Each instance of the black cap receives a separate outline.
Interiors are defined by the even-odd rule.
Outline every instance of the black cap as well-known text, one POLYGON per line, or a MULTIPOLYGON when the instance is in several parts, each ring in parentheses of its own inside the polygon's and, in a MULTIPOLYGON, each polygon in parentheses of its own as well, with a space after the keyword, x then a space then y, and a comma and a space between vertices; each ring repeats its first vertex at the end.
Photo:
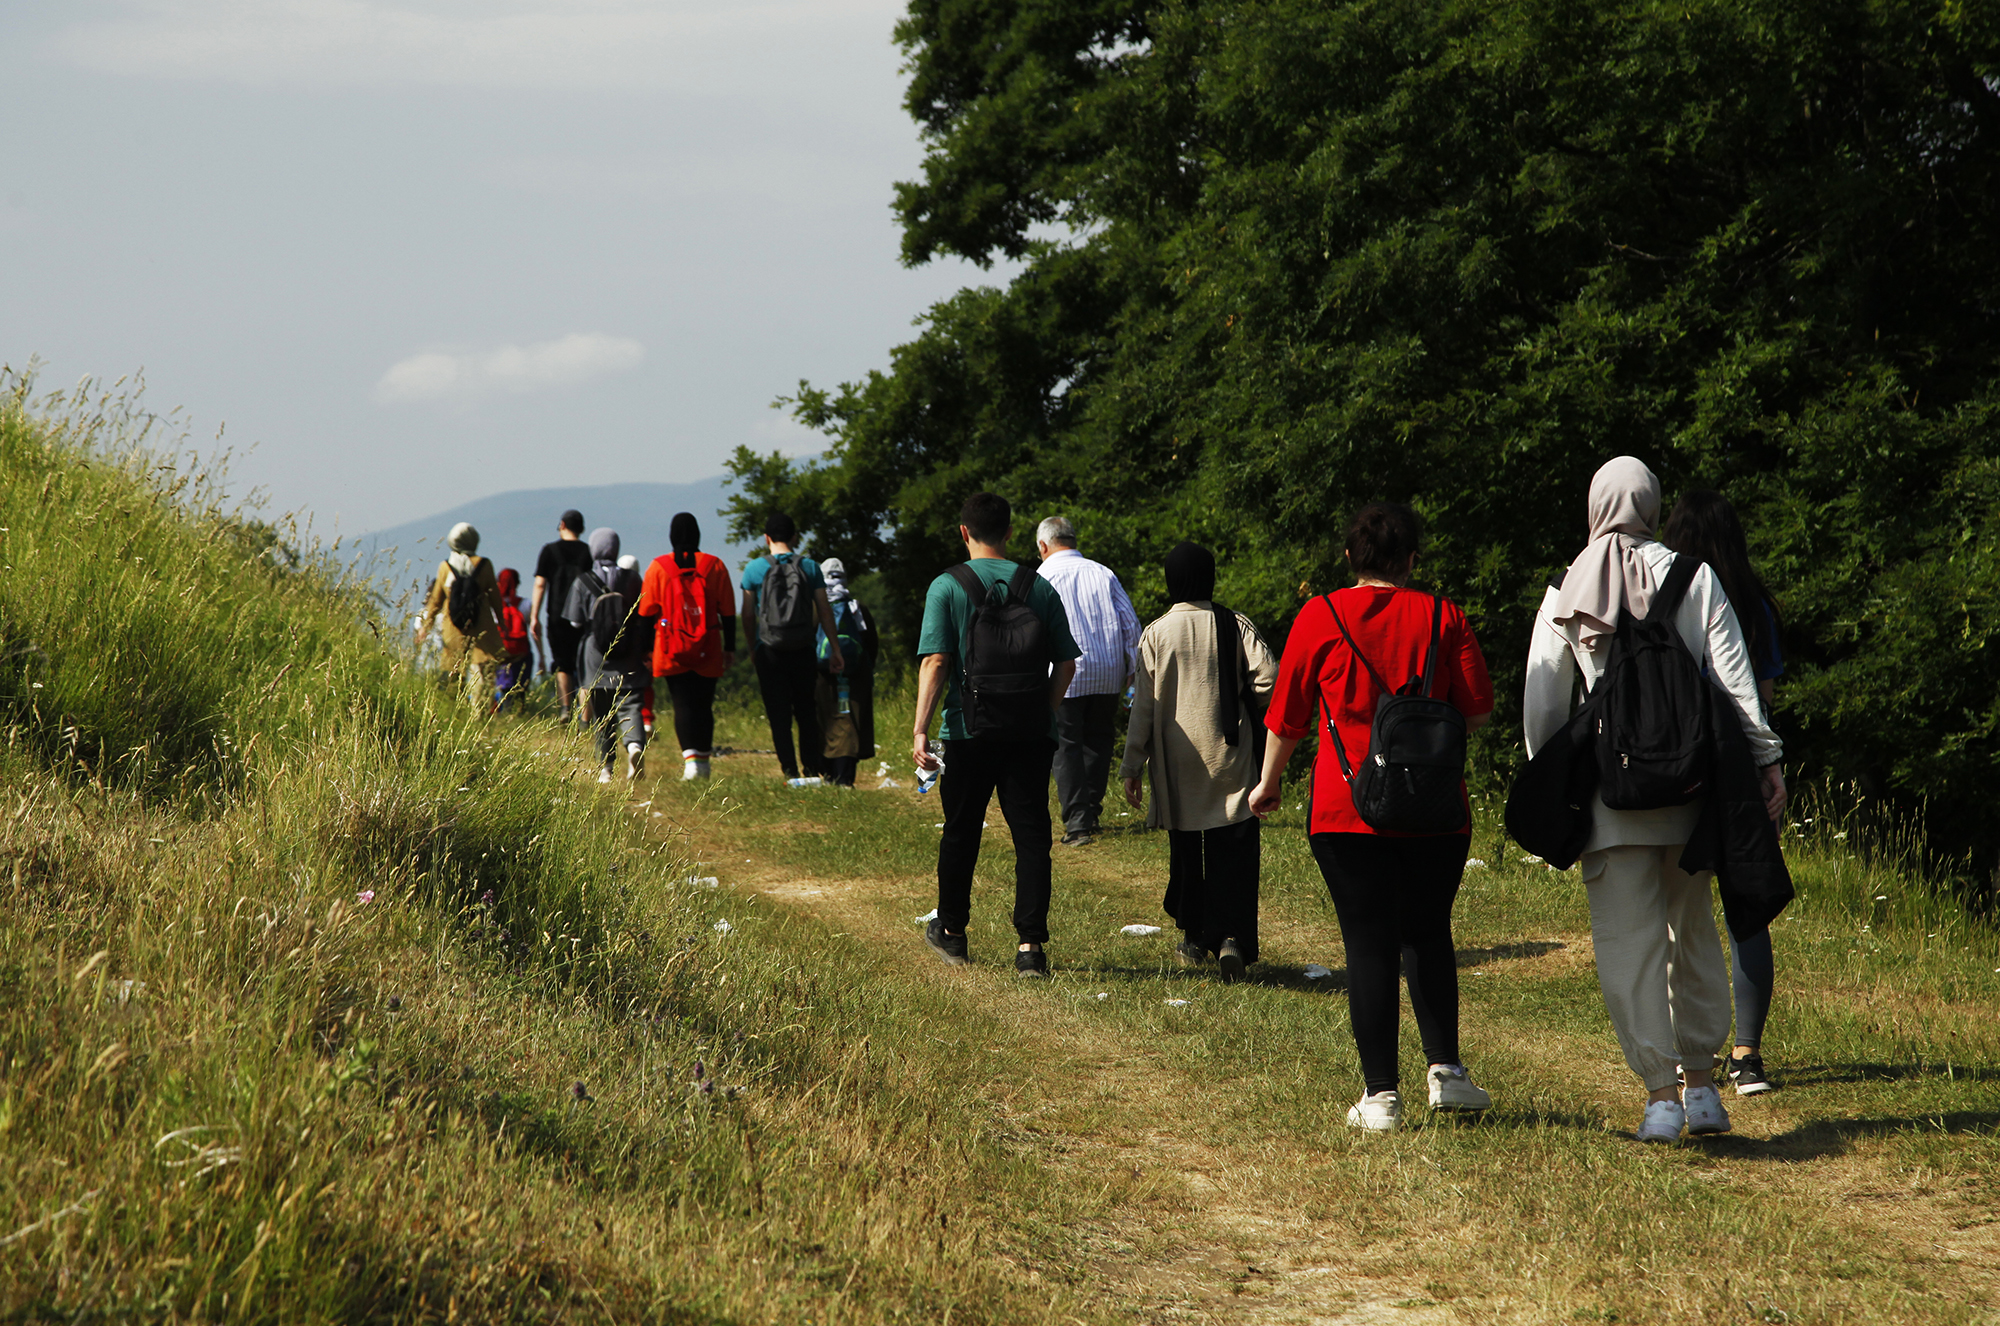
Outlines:
POLYGON ((584 519, 579 510, 569 509, 563 512, 560 518, 560 524, 572 533, 581 535, 584 528, 584 519))

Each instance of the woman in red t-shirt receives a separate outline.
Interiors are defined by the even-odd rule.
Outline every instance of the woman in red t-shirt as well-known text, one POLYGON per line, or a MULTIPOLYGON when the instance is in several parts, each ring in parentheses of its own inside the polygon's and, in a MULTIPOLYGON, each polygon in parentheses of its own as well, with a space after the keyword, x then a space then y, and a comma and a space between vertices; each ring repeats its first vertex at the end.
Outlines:
POLYGON ((638 613, 657 620, 652 669, 656 677, 664 680, 672 701, 676 737, 682 747, 684 780, 709 777, 712 754, 716 681, 734 661, 736 619, 728 570, 719 558, 699 551, 700 529, 692 512, 676 513, 670 524, 671 554, 657 558, 645 573, 638 613))
MULTIPOLYGON (((1323 729, 1312 785, 1309 841, 1335 904, 1346 950, 1350 1016, 1367 1090, 1347 1116, 1351 1125, 1387 1132, 1399 1123, 1397 1052, 1399 964, 1407 970, 1411 1001, 1429 1060, 1429 1100, 1434 1108, 1481 1111, 1491 1103, 1459 1062, 1456 957, 1449 919, 1469 846, 1470 821, 1458 832, 1432 836, 1378 832, 1361 819, 1332 746, 1323 729)), ((1380 690, 1367 665, 1391 684, 1422 675, 1432 632, 1434 595, 1407 588, 1422 531, 1416 514, 1404 505, 1380 502, 1360 509, 1349 526, 1344 552, 1357 584, 1309 602, 1294 619, 1265 721, 1273 734, 1251 806, 1260 817, 1279 809, 1281 774, 1297 745, 1325 711, 1354 768, 1365 760, 1380 690)), ((1489 719, 1494 701, 1485 661, 1461 609, 1445 601, 1433 695, 1450 701, 1475 729, 1489 719)))

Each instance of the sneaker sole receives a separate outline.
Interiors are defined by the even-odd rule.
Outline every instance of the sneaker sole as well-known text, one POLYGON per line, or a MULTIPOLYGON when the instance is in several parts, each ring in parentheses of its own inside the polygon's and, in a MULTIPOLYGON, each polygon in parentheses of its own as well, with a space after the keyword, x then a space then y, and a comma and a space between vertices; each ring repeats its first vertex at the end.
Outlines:
POLYGON ((1740 1096, 1749 1096, 1761 1094, 1774 1090, 1774 1085, 1766 1081, 1747 1084, 1739 1083, 1735 1085, 1735 1092, 1740 1096))
POLYGON ((1348 1125, 1361 1131, 1386 1133, 1398 1131, 1400 1121, 1394 1120, 1384 1123, 1375 1123, 1366 1121, 1351 1112, 1347 1120, 1348 1125))
POLYGON ((1049 974, 1045 971, 1029 969, 1025 970, 1017 968, 1016 973, 1017 977, 1024 978, 1047 979, 1049 974))
POLYGON ((1242 980, 1246 970, 1246 963, 1240 954, 1226 953, 1219 957, 1218 963, 1222 978, 1226 982, 1232 983, 1242 980))
POLYGON ((953 954, 938 945, 931 942, 926 935, 925 943, 946 965, 955 966, 963 966, 970 965, 970 957, 953 954))
POLYGON ((1643 1144, 1654 1145, 1662 1145, 1675 1144, 1681 1141, 1681 1134, 1672 1135, 1658 1134, 1649 1135, 1641 1133, 1637 1135, 1637 1140, 1643 1144))
POLYGON ((1459 1103, 1433 1102, 1430 1107, 1434 1111, 1450 1113, 1464 1113, 1473 1114, 1482 1113, 1491 1107, 1489 1103, 1484 1105, 1459 1103))

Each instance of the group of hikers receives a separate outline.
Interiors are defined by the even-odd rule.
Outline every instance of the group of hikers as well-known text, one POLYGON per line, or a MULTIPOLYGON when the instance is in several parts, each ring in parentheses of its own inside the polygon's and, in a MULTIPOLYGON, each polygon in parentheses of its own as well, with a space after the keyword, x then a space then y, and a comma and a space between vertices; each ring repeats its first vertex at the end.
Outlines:
MULTIPOLYGON (((989 806, 996 797, 1014 845, 1016 973, 1045 978, 1054 850, 1051 780, 1067 847, 1085 847, 1100 835, 1122 695, 1131 706, 1119 774, 1125 800, 1168 838, 1164 909, 1181 931, 1177 959, 1238 981, 1257 960, 1262 821, 1281 807, 1283 775, 1300 741, 1318 731, 1306 832, 1346 945, 1346 994, 1365 1090, 1346 1116, 1353 1127, 1390 1132, 1402 1119, 1398 1063, 1399 980, 1406 980, 1426 1059, 1430 1108, 1475 1113, 1492 1105, 1463 1062, 1452 910, 1467 863, 1472 819, 1463 779, 1466 734, 1489 721, 1495 704, 1484 655, 1463 610, 1443 596, 1411 587, 1424 531, 1410 507, 1373 502, 1352 515, 1340 547, 1355 584, 1307 601, 1275 656, 1251 620, 1217 602, 1215 555, 1184 540, 1164 560, 1169 610, 1143 628, 1116 574, 1079 553, 1075 524, 1057 515, 1037 526, 1038 565, 1011 559, 1012 509, 1004 497, 981 491, 963 502, 958 532, 968 554, 929 585, 919 635, 912 759, 942 803, 935 910, 923 939, 947 964, 967 964, 972 884, 989 806)), ((1791 894, 1774 831, 1786 803, 1781 742, 1769 724, 1773 682, 1783 671, 1775 603, 1752 568, 1743 531, 1728 501, 1710 490, 1686 493, 1660 528, 1661 483, 1639 459, 1618 456, 1596 472, 1588 492, 1589 541, 1546 591, 1533 628, 1522 717, 1529 764, 1508 802, 1509 828, 1556 864, 1581 863, 1601 989, 1621 1048, 1648 1095, 1636 1136, 1651 1143, 1730 1130, 1717 1070, 1745 1097, 1771 1088, 1759 1053, 1774 973, 1768 925, 1791 894), (1710 880, 1720 879, 1734 970, 1711 916, 1710 880)), ((673 549, 644 574, 618 566, 617 535, 600 529, 575 553, 582 519, 571 511, 537 566, 530 632, 548 595, 550 654, 578 659, 574 694, 588 694, 608 781, 618 733, 638 776, 643 656, 593 649, 598 609, 616 595, 652 646, 651 675, 667 678, 689 778, 708 774, 715 682, 736 648, 726 569, 699 549, 694 517, 674 518, 673 549)), ((854 751, 873 752, 871 677, 879 640, 835 562, 802 557, 794 522, 776 513, 765 524, 766 552, 742 576, 741 615, 756 624, 752 656, 784 777, 852 784, 855 756, 829 730, 846 718, 854 751)), ((461 525, 433 586, 420 635, 469 578, 502 609, 500 583, 474 559, 477 535, 461 525)), ((462 657, 503 662, 497 629, 462 657)), ((500 684, 479 662, 462 667, 472 693, 500 684)))
MULTIPOLYGON (((700 523, 691 512, 676 513, 668 527, 671 550, 640 571, 637 556, 622 553, 619 532, 604 526, 584 535, 584 516, 572 508, 559 516, 555 538, 539 551, 528 610, 522 613, 519 574, 478 555, 479 531, 463 521, 447 534, 448 556, 435 572, 415 631, 419 645, 441 625, 443 673, 475 706, 498 713, 528 688, 538 658, 554 678, 560 721, 588 723, 597 740, 600 782, 612 782, 621 744, 627 780, 643 777, 657 687, 667 690, 687 781, 712 776, 717 682, 736 660, 738 616, 728 568, 720 558, 700 550, 700 523)), ((859 761, 873 754, 872 674, 879 640, 872 618, 850 591, 839 559, 818 563, 795 552, 797 530, 788 516, 775 515, 766 523, 765 552, 742 576, 741 612, 782 767, 796 781, 802 751, 813 779, 852 786, 859 761), (790 733, 795 720, 801 737, 796 751, 790 733)))

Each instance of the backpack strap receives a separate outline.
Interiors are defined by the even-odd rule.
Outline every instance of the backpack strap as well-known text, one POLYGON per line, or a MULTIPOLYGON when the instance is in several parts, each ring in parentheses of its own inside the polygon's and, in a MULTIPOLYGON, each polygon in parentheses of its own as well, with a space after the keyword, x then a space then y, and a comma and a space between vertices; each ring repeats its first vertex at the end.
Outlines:
POLYGON ((1030 595, 1035 581, 1039 575, 1039 564, 1023 562, 1018 565, 1016 571, 1008 583, 1010 601, 1018 602, 1025 606, 1030 603, 1030 595))
POLYGON ((1427 698, 1431 697, 1441 637, 1442 610, 1444 601, 1441 595, 1433 594, 1434 604, 1431 637, 1423 671, 1420 694, 1427 698))
POLYGON ((972 611, 967 614, 963 628, 958 657, 962 681, 970 676, 967 670, 971 642, 973 617, 990 597, 991 591, 967 563, 961 562, 948 567, 946 572, 967 594, 972 611))
POLYGON ((1650 603, 1647 612, 1647 619, 1651 620, 1657 612, 1667 619, 1677 610, 1702 562, 1697 558, 1684 554, 1676 554, 1672 566, 1650 603))
MULTIPOLYGON (((1385 694, 1394 693, 1355 644, 1341 616, 1333 605, 1331 592, 1323 597, 1351 652, 1359 659, 1380 690, 1385 694)), ((1339 734, 1330 714, 1326 713, 1324 717, 1330 740, 1336 753, 1344 779, 1351 785, 1354 775, 1339 734)))

